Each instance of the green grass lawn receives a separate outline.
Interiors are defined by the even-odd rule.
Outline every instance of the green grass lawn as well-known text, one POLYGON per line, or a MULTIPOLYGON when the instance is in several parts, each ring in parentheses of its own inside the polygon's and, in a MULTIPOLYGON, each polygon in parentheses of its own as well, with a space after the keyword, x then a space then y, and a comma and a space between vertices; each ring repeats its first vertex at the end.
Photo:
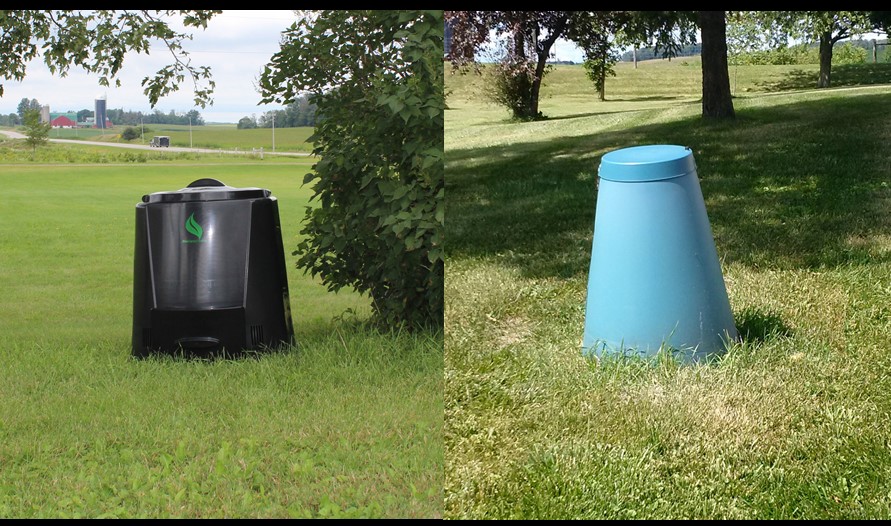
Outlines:
POLYGON ((278 128, 238 129, 235 124, 226 125, 220 124, 197 126, 191 126, 191 137, 189 125, 172 125, 152 124, 145 125, 144 134, 142 126, 119 125, 107 130, 89 129, 69 129, 55 128, 50 130, 49 137, 55 139, 67 139, 106 142, 116 142, 148 145, 154 135, 165 135, 170 137, 171 146, 232 150, 236 149, 249 151, 261 148, 266 152, 311 152, 312 144, 307 141, 313 131, 314 127, 278 128), (142 136, 130 141, 124 141, 120 136, 127 127, 134 127, 142 136))
POLYGON ((731 67, 737 117, 734 122, 702 122, 698 88, 702 70, 681 60, 622 65, 607 84, 607 101, 598 101, 580 66, 557 66, 546 82, 541 107, 547 121, 511 123, 508 112, 479 98, 479 79, 446 75, 449 97, 445 132, 447 197, 445 319, 445 518, 695 519, 848 519, 891 518, 891 303, 891 166, 889 162, 891 91, 888 67, 837 68, 839 87, 814 91, 815 67, 731 67), (715 363, 684 366, 669 359, 588 361, 580 353, 599 160, 607 151, 642 144, 678 144, 692 147, 734 317, 744 338, 715 363))
POLYGON ((318 281, 295 269, 294 249, 311 190, 301 184, 311 161, 224 162, 194 156, 170 162, 110 162, 99 164, 40 162, 0 163, 0 401, 0 516, 14 518, 99 517, 199 518, 358 517, 441 517, 443 478, 442 417, 442 335, 433 334, 378 333, 361 325, 370 315, 369 299, 349 291, 331 293, 318 281), (234 186, 268 187, 279 202, 297 347, 243 360, 185 361, 162 357, 139 361, 130 357, 135 207, 145 193, 176 190, 207 176, 234 186))

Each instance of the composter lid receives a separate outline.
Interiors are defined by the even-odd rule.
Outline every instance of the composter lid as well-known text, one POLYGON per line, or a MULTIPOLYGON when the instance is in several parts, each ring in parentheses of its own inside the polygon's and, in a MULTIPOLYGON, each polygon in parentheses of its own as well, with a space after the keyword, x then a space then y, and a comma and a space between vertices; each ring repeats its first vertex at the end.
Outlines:
POLYGON ((270 190, 252 187, 238 188, 228 186, 215 179, 206 178, 194 181, 186 187, 177 191, 163 192, 157 192, 142 196, 143 203, 168 203, 202 201, 211 201, 245 199, 264 198, 271 196, 270 190))
POLYGON ((691 148, 674 145, 646 145, 626 148, 609 152, 602 157, 598 175, 603 179, 620 182, 638 182, 662 180, 682 176, 695 171, 696 167, 691 148))

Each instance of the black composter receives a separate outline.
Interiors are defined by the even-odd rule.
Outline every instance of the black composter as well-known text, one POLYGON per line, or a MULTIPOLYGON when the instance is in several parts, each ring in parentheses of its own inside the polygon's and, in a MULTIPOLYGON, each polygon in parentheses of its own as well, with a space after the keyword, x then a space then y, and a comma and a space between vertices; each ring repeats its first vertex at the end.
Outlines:
POLYGON ((288 286, 277 199, 267 189, 230 187, 215 179, 201 179, 178 191, 146 194, 136 206, 132 349, 135 356, 144 357, 157 352, 205 356, 234 355, 249 351, 283 347, 294 343, 288 286))

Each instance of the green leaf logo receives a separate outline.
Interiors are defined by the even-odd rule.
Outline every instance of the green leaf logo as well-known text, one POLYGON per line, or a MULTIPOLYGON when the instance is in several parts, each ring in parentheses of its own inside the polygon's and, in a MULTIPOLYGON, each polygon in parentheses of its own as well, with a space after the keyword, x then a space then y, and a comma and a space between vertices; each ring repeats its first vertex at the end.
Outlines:
POLYGON ((200 241, 203 235, 203 230, 194 217, 194 213, 192 213, 186 221, 185 224, 185 228, 187 232, 195 236, 200 241))

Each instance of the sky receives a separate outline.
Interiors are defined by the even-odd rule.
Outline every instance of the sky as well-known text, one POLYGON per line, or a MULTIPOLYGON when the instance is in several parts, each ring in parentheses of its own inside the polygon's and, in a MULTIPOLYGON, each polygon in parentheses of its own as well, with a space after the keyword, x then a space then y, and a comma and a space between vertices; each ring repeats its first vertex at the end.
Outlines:
POLYGON ((210 67, 216 85, 212 97, 214 102, 203 109, 195 106, 192 82, 187 77, 178 91, 161 98, 155 108, 151 107, 141 82, 144 77, 153 75, 158 69, 171 62, 171 55, 160 43, 151 45, 150 55, 127 53, 119 77, 122 87, 103 87, 98 82, 98 75, 91 75, 73 67, 66 78, 54 77, 39 57, 27 65, 24 82, 0 79, 5 91, 0 100, 0 114, 16 113, 22 98, 35 99, 42 105, 49 105, 51 112, 94 110, 96 98, 106 97, 106 108, 152 113, 157 109, 164 113, 197 110, 206 123, 218 122, 235 123, 242 117, 261 114, 267 111, 282 109, 280 104, 259 105, 260 96, 255 86, 263 67, 279 49, 280 34, 298 18, 292 10, 225 10, 210 20, 205 30, 189 28, 195 38, 182 44, 184 49, 189 52, 193 65, 210 67))
POLYGON ((584 60, 584 52, 575 43, 562 39, 557 39, 552 48, 551 51, 554 55, 553 61, 571 61, 577 63, 582 63, 584 60))

